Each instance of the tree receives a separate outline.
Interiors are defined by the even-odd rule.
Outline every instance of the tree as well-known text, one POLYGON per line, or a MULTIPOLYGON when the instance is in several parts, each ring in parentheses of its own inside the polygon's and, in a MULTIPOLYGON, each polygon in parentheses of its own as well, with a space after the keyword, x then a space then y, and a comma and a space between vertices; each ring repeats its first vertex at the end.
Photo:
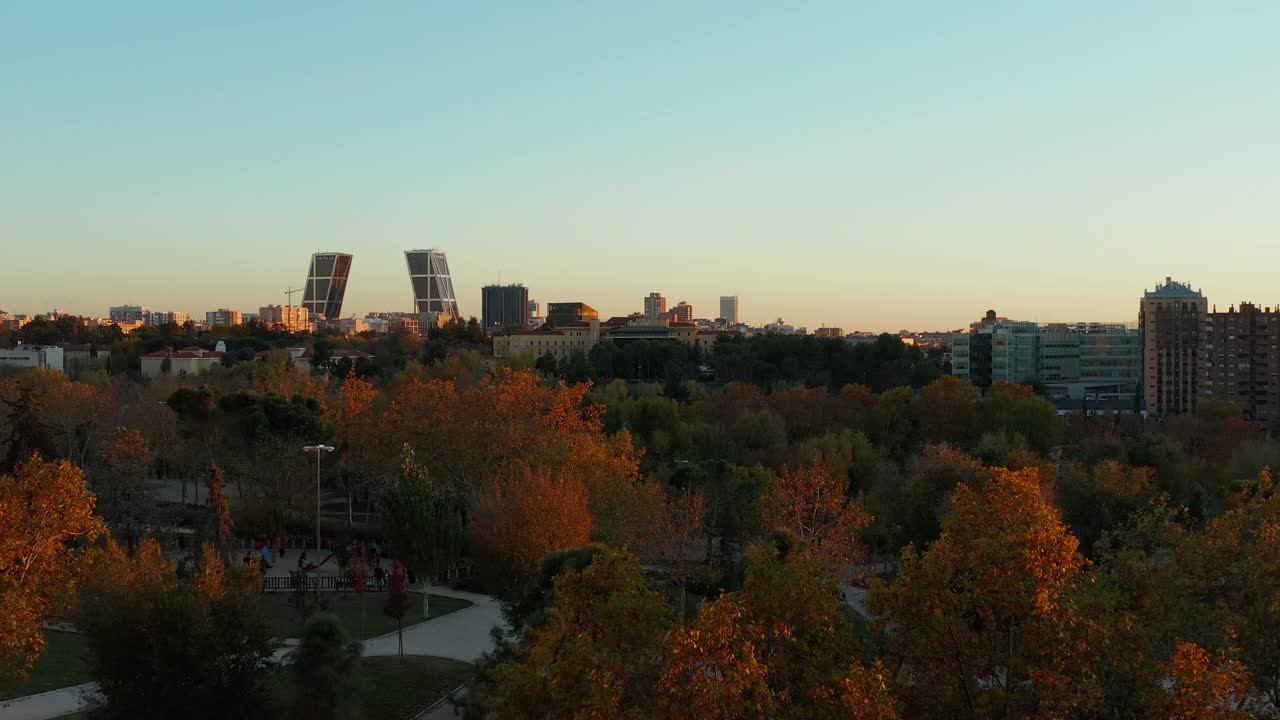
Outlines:
POLYGON ((978 396, 978 388, 968 381, 953 375, 944 375, 922 389, 917 404, 921 430, 927 442, 938 443, 951 443, 964 446, 971 440, 974 427, 974 414, 978 396))
POLYGON ((360 717, 359 707, 361 643, 351 639, 337 617, 328 613, 320 613, 311 617, 304 626, 298 647, 292 652, 290 666, 294 686, 293 715, 301 720, 340 720, 360 717))
POLYGON ((468 534, 476 554, 493 567, 495 576, 519 582, 533 574, 549 552, 586 544, 590 539, 593 519, 586 490, 576 479, 553 477, 545 471, 535 471, 527 466, 515 466, 504 478, 478 493, 471 513, 468 534))
POLYGON ((226 495, 222 471, 215 465, 210 468, 208 484, 209 530, 208 535, 212 540, 215 548, 226 557, 231 550, 234 526, 228 499, 226 495))
MULTIPOLYGON (((400 473, 385 486, 382 496, 383 528, 389 545, 397 557, 415 570, 427 584, 443 574, 460 555, 464 538, 464 499, 458 488, 443 481, 431 478, 425 469, 417 464, 412 448, 407 445, 403 448, 400 473)), ((423 591, 423 617, 428 617, 428 591, 423 591)))
POLYGON ((1242 709, 1248 696, 1249 684, 1248 673, 1239 661, 1224 653, 1215 658, 1195 643, 1179 642, 1175 653, 1168 665, 1166 672, 1172 683, 1171 695, 1159 716, 1171 720, 1248 720, 1256 716, 1242 709))
POLYGON ((94 710, 95 716, 106 718, 164 717, 215 718, 265 718, 270 714, 269 674, 276 645, 267 617, 259 601, 261 582, 258 574, 236 566, 228 566, 217 551, 206 545, 193 577, 181 579, 154 539, 145 538, 132 558, 113 543, 93 554, 75 623, 88 642, 88 665, 105 703, 94 710))
POLYGON ((661 558, 670 565, 673 575, 680 587, 678 617, 683 621, 686 611, 686 588, 699 563, 704 557, 702 541, 706 534, 705 518, 707 511, 705 497, 702 492, 686 487, 682 490, 666 492, 666 507, 663 517, 659 551, 661 558))
POLYGON ((378 393, 372 384, 357 376, 353 367, 343 382, 340 391, 340 401, 332 410, 335 440, 339 450, 340 482, 347 498, 347 520, 348 528, 352 523, 352 508, 356 489, 376 477, 380 462, 388 454, 384 435, 379 432, 378 421, 374 408, 378 393))
POLYGON ((940 538, 922 555, 910 548, 903 552, 898 580, 893 586, 874 585, 867 604, 883 628, 890 628, 888 645, 891 656, 902 665, 902 693, 908 716, 937 715, 980 718, 1044 716, 1060 717, 1097 706, 1098 686, 1089 662, 1093 627, 1077 608, 1074 597, 1086 563, 1055 509, 1044 500, 1036 468, 1017 471, 997 469, 993 479, 973 489, 964 483, 955 489, 952 513, 944 519, 940 538))
POLYGON ((873 521, 848 494, 847 481, 831 472, 829 468, 820 465, 796 470, 784 469, 782 475, 770 488, 762 503, 764 509, 762 518, 767 528, 782 527, 793 531, 808 543, 813 553, 838 578, 847 578, 855 564, 865 558, 865 550, 859 535, 873 521))
POLYGON ((388 585, 388 596, 383 609, 384 614, 397 620, 398 644, 398 649, 400 657, 404 656, 403 637, 403 620, 408 611, 407 576, 403 566, 397 561, 393 566, 388 585))
POLYGON ((131 549, 136 543, 136 527, 145 516, 150 494, 145 481, 147 471, 151 464, 151 451, 144 435, 135 429, 120 426, 104 440, 99 450, 101 469, 93 483, 95 493, 99 499, 99 509, 107 521, 124 530, 127 544, 131 549))
POLYGON ((80 572, 80 555, 74 545, 81 540, 94 540, 106 531, 103 520, 94 513, 95 499, 87 493, 82 472, 67 461, 46 461, 34 454, 19 466, 14 474, 0 476, 0 608, 0 677, 24 676, 45 645, 40 623, 72 601, 80 572))
POLYGON ((547 611, 544 624, 535 628, 526 625, 524 640, 506 660, 489 670, 487 687, 480 688, 478 700, 501 718, 648 718, 654 711, 653 687, 662 666, 662 637, 671 623, 671 607, 645 585, 637 559, 628 553, 604 549, 592 554, 588 565, 580 569, 568 569, 554 579, 554 602, 547 611))
POLYGON ((366 601, 369 577, 370 573, 364 562, 357 558, 349 564, 348 571, 353 590, 360 596, 361 608, 361 626, 360 637, 367 637, 367 614, 366 601))
POLYGON ((705 605, 693 625, 671 632, 666 641, 666 662, 658 685, 659 707, 664 718, 700 717, 715 720, 735 718, 858 718, 884 720, 898 717, 895 702, 888 688, 888 672, 877 664, 868 668, 856 659, 859 649, 843 598, 803 539, 788 531, 775 531, 765 542, 748 550, 745 582, 742 591, 726 594, 705 605))

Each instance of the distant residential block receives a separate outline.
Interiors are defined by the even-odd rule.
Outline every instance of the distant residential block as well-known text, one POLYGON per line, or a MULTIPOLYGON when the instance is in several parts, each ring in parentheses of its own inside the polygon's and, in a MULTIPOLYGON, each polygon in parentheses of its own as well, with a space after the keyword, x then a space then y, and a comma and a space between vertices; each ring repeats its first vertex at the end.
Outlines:
POLYGON ((1232 305, 1227 312, 1212 311, 1208 314, 1206 340, 1207 374, 1203 396, 1228 400, 1240 407, 1247 418, 1265 423, 1271 430, 1280 429, 1280 307, 1260 307, 1243 301, 1238 307, 1232 305))
POLYGON ((1208 302, 1202 293, 1167 277, 1164 283, 1145 293, 1140 301, 1139 323, 1142 335, 1143 365, 1143 401, 1147 412, 1159 415, 1194 413, 1199 395, 1207 386, 1207 371, 1205 355, 1208 302))

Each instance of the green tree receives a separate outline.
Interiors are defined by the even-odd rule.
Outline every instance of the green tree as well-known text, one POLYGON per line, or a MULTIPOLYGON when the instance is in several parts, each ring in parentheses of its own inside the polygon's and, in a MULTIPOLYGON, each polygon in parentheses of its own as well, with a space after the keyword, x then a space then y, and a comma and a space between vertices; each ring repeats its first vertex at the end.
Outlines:
MULTIPOLYGON (((461 554, 465 531, 464 524, 465 501, 461 489, 455 484, 432 478, 424 467, 416 463, 414 450, 407 443, 402 449, 400 472, 386 484, 382 494, 383 528, 388 544, 395 556, 418 574, 426 585, 446 572, 461 554)), ((428 617, 428 592, 423 591, 423 616, 428 617)))
POLYGON ((165 560, 157 543, 149 538, 142 541, 135 556, 129 558, 114 543, 94 555, 75 622, 88 641, 88 664, 105 702, 93 710, 95 716, 105 718, 180 717, 214 720, 229 717, 252 719, 269 717, 270 693, 268 682, 275 645, 268 619, 260 603, 261 581, 257 574, 226 563, 216 550, 206 546, 201 563, 190 578, 179 578, 173 563, 165 560))
POLYGON ((304 626, 298 647, 291 653, 290 664, 294 694, 292 706, 293 715, 300 720, 346 720, 360 717, 359 706, 362 643, 352 640, 337 617, 329 613, 320 613, 311 617, 304 626))

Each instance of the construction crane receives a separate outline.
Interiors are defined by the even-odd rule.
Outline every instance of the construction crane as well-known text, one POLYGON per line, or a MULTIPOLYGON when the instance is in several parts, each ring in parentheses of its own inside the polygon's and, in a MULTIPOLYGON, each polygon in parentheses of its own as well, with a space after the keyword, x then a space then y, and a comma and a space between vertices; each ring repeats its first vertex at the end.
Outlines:
POLYGON ((292 307, 292 295, 297 292, 302 292, 302 289, 296 289, 291 287, 286 290, 284 294, 286 294, 288 299, 288 305, 292 307))

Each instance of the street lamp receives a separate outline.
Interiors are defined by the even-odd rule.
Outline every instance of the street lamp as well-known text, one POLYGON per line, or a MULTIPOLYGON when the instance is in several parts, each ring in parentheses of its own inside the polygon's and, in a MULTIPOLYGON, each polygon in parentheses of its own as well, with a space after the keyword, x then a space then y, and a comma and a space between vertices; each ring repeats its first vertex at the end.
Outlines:
POLYGON ((317 510, 316 525, 316 543, 315 548, 318 557, 320 549, 320 519, 321 505, 320 482, 320 462, 321 452, 332 452, 335 447, 319 444, 317 445, 309 445, 302 448, 304 452, 316 454, 317 463, 316 506, 317 510))

